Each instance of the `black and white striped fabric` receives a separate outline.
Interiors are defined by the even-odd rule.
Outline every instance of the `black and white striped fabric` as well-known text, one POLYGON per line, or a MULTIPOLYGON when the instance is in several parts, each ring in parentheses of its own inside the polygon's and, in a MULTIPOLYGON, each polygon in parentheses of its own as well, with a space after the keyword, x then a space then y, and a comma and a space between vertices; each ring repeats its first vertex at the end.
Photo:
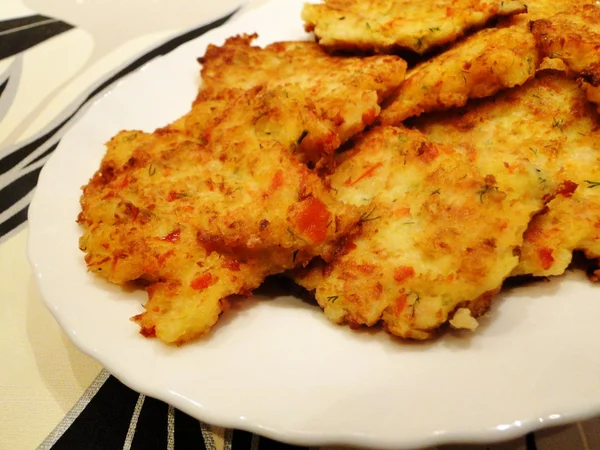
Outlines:
POLYGON ((38 450, 68 450, 77 448, 94 449, 117 449, 130 450, 154 449, 185 450, 200 449, 215 450, 219 448, 226 450, 236 449, 271 450, 309 449, 281 443, 240 430, 219 429, 203 423, 160 401, 134 392, 103 371, 84 395, 81 400, 40 446, 38 450))
MULTIPOLYGON (((218 428, 199 421, 180 411, 158 400, 136 393, 103 370, 80 400, 37 450, 101 449, 106 450, 116 449, 131 450, 164 449, 171 450, 290 450, 294 449, 309 450, 309 447, 300 447, 279 442, 244 431, 218 428)), ((479 449, 498 450, 537 450, 535 434, 531 433, 524 437, 510 442, 481 447, 455 445, 446 447, 439 447, 439 450, 479 449)), ((330 447, 322 450, 334 450, 330 447)))

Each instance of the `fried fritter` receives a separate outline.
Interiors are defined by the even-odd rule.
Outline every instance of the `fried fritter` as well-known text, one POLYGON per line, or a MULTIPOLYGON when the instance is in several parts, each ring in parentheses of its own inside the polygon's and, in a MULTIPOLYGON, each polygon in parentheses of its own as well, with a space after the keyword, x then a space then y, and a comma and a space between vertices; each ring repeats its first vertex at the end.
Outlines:
MULTIPOLYGON (((592 259, 600 257, 600 187, 600 170, 585 171, 596 178, 582 180, 579 184, 574 182, 568 182, 564 184, 563 192, 548 203, 548 210, 533 219, 525 235, 525 240, 522 250, 521 262, 515 270, 513 275, 530 274, 537 276, 559 275, 565 272, 572 260, 573 251, 577 249, 583 250, 586 257, 592 259)), ((592 162, 597 166, 600 162, 600 157, 592 162)))
MULTIPOLYGON (((198 59, 202 65, 202 85, 198 96, 203 100, 222 95, 228 95, 231 89, 245 90, 264 84, 270 87, 285 86, 291 84, 297 85, 305 91, 325 118, 332 122, 341 144, 361 131, 377 117, 380 111, 380 105, 403 81, 406 69, 406 62, 397 56, 375 56, 364 58, 330 56, 314 42, 277 42, 263 48, 251 45, 256 35, 244 35, 227 39, 223 46, 209 45, 204 56, 198 59)), ((330 146, 305 155, 307 161, 319 165, 330 164, 334 148, 330 146)))
MULTIPOLYGON (((564 0, 560 1, 550 0, 529 0, 527 3, 527 13, 512 16, 500 19, 499 27, 519 25, 525 27, 529 27, 531 21, 550 18, 556 14, 576 8, 585 4, 594 4, 596 0, 564 0)), ((564 63, 559 59, 546 56, 541 56, 542 61, 538 69, 543 70, 547 69, 566 70, 564 63)))
POLYGON ((433 336, 437 328, 450 319, 454 327, 475 328, 478 324, 473 318, 485 312, 493 295, 518 263, 518 250, 531 217, 543 207, 546 190, 537 180, 535 169, 526 162, 511 165, 513 184, 501 186, 493 175, 480 170, 469 152, 457 152, 448 146, 431 143, 418 131, 392 127, 376 127, 366 133, 348 153, 330 180, 340 199, 350 204, 369 205, 370 210, 363 216, 361 229, 347 244, 344 252, 330 263, 319 262, 293 274, 295 281, 312 292, 329 319, 337 323, 347 323, 353 328, 362 325, 372 326, 381 320, 390 333, 406 338, 425 339, 433 336))
POLYGON ((83 190, 78 221, 85 229, 79 245, 85 251, 87 267, 117 285, 139 279, 149 284, 146 311, 135 319, 146 336, 155 336, 166 343, 183 343, 209 331, 225 307, 227 296, 246 293, 260 285, 265 276, 306 263, 314 256, 331 257, 337 248, 336 242, 359 221, 359 212, 335 200, 319 178, 294 156, 300 136, 310 136, 316 146, 319 137, 327 142, 332 132, 319 119, 312 104, 299 89, 288 86, 284 89, 252 89, 233 103, 203 131, 202 140, 194 140, 174 127, 161 129, 151 134, 137 131, 121 132, 110 141, 100 168, 83 190))
MULTIPOLYGON (((563 136, 560 148, 551 148, 555 161, 548 160, 547 166, 551 166, 557 177, 562 183, 558 194, 547 206, 547 211, 534 219, 526 232, 521 261, 514 274, 532 274, 538 276, 561 275, 572 261, 573 250, 582 250, 587 258, 600 258, 600 120, 593 106, 587 103, 585 94, 578 90, 574 81, 569 80, 562 85, 557 98, 556 85, 541 89, 535 94, 545 100, 552 101, 553 111, 559 119, 555 123, 563 136)), ((593 96, 596 88, 591 87, 586 93, 593 96)))
POLYGON ((422 54, 435 47, 455 41, 470 29, 483 27, 491 18, 512 15, 526 12, 527 8, 521 1, 511 0, 494 0, 490 1, 470 0, 439 0, 435 2, 417 2, 410 0, 326 0, 321 4, 305 4, 302 13, 306 31, 313 31, 320 45, 331 50, 339 50, 389 52, 404 49, 422 54))
POLYGON ((524 25, 528 26, 530 21, 549 18, 559 13, 587 4, 594 4, 596 0, 563 0, 559 1, 553 0, 527 0, 527 12, 523 14, 520 14, 501 19, 501 25, 524 25))
POLYGON ((189 139, 201 142, 205 142, 204 133, 213 126, 221 117, 224 111, 227 110, 231 103, 245 94, 243 90, 232 89, 212 98, 197 98, 193 103, 190 111, 170 124, 164 127, 164 130, 176 131, 186 135, 189 139))
POLYGON ((327 258, 336 248, 330 246, 337 236, 345 234, 358 220, 360 213, 352 208, 342 208, 332 197, 319 178, 304 165, 299 165, 295 155, 330 146, 335 135, 329 127, 330 123, 321 119, 316 109, 303 90, 291 85, 268 90, 261 87, 252 89, 228 109, 214 127, 203 134, 210 148, 211 158, 220 160, 211 162, 210 175, 213 184, 219 179, 229 178, 231 191, 219 185, 225 203, 203 211, 202 238, 223 249, 233 249, 238 253, 260 253, 268 249, 274 262, 283 266, 288 264, 293 255, 301 262, 305 255, 321 255, 327 258), (251 101, 259 93, 258 100, 251 101))
POLYGON ((594 86, 600 86, 600 7, 596 4, 586 4, 557 14, 549 18, 534 21, 531 26, 532 32, 536 38, 537 44, 542 55, 552 58, 559 58, 574 72, 581 75, 585 80, 594 86))
POLYGON ((269 272, 269 263, 258 261, 241 261, 209 251, 197 243, 195 228, 187 224, 182 214, 185 210, 176 203, 165 204, 165 198, 157 193, 144 193, 147 187, 138 185, 160 176, 162 171, 174 171, 161 157, 165 150, 172 149, 172 153, 194 153, 196 145, 175 132, 165 133, 161 136, 132 131, 118 133, 107 145, 107 152, 100 169, 86 186, 81 200, 82 208, 78 221, 86 229, 80 240, 80 248, 85 252, 88 269, 120 285, 132 280, 144 280, 149 284, 146 311, 135 319, 145 336, 157 336, 166 343, 183 343, 210 330, 227 304, 227 296, 248 292, 256 287, 269 272), (164 211, 169 206, 176 207, 171 211, 164 211))
POLYGON ((539 185, 557 185, 556 192, 543 213, 536 216, 526 234, 519 265, 512 274, 531 274, 537 276, 557 275, 563 273, 571 261, 573 250, 582 250, 590 257, 600 256, 600 187, 596 188, 600 178, 600 125, 597 114, 573 79, 560 72, 546 71, 538 73, 537 77, 523 86, 498 94, 493 101, 475 102, 459 112, 419 119, 416 124, 431 140, 467 149, 482 161, 497 161, 512 169, 514 161, 522 160, 529 161, 539 170, 539 185))
POLYGON ((502 89, 520 85, 533 77, 539 60, 534 38, 527 28, 514 26, 509 28, 481 30, 450 49, 412 68, 407 74, 406 79, 382 111, 380 118, 381 123, 393 125, 399 124, 407 118, 427 112, 465 105, 469 98, 480 98, 490 96, 502 89))

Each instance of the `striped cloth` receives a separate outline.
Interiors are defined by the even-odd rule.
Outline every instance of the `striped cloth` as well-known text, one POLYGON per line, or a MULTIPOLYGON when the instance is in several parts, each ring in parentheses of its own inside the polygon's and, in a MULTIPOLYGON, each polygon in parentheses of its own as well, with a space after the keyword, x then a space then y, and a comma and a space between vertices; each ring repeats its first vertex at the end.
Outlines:
MULTIPOLYGON (((278 442, 243 431, 214 427, 199 421, 162 402, 131 390, 106 372, 102 371, 80 400, 40 446, 38 450, 106 449, 140 450, 153 449, 184 450, 289 450, 293 449, 308 450, 310 447, 298 447, 278 442)), ((531 433, 521 438, 506 442, 483 446, 451 445, 436 447, 440 450, 595 450, 600 449, 600 417, 583 423, 531 433)), ((322 450, 336 450, 332 446, 322 450)))

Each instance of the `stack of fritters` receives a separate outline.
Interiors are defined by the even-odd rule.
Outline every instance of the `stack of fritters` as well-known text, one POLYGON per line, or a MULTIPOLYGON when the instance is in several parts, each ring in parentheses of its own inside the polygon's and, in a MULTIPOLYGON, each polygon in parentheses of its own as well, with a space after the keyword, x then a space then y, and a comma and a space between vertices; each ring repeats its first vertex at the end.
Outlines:
MULTIPOLYGON (((552 190, 538 182, 536 169, 527 161, 494 172, 484 169, 465 152, 455 151, 452 147, 430 142, 421 132, 394 127, 375 127, 359 139, 330 180, 340 199, 346 203, 371 208, 362 218, 361 230, 346 246, 345 251, 330 263, 319 263, 295 276, 297 282, 315 293, 316 298, 328 317, 335 322, 347 322, 350 326, 373 325, 381 320, 389 331, 399 336, 421 339, 427 338, 459 308, 466 308, 476 316, 487 310, 492 295, 499 290, 504 280, 519 262, 518 250, 531 217, 543 208, 545 196, 552 190)), ((471 328, 475 326, 469 314, 456 322, 456 326, 471 328)))
POLYGON ((600 258, 600 189, 595 188, 600 185, 600 124, 596 113, 575 81, 556 71, 542 71, 534 80, 519 88, 505 92, 495 97, 494 102, 480 102, 467 109, 419 120, 417 124, 433 141, 476 152, 487 160, 499 160, 508 162, 511 168, 512 161, 527 159, 539 170, 539 184, 558 183, 556 195, 534 219, 527 230, 519 264, 513 273, 542 276, 562 274, 570 263, 573 250, 583 250, 589 258, 600 258))
POLYGON ((202 84, 189 113, 152 133, 124 130, 110 141, 99 170, 84 188, 78 222, 85 228, 80 243, 89 269, 120 285, 134 280, 145 284, 149 297, 144 313, 134 317, 145 336, 156 336, 166 343, 182 343, 209 332, 233 295, 249 295, 268 275, 284 273, 311 292, 330 320, 355 327, 382 324, 390 333, 406 338, 427 339, 448 321, 455 328, 474 329, 507 277, 517 275, 549 276, 564 273, 577 249, 592 259, 600 257, 600 122, 593 102, 600 102, 598 7, 585 0, 562 3, 535 0, 526 7, 518 1, 448 1, 424 2, 356 0, 327 0, 322 4, 306 4, 302 15, 306 29, 314 32, 318 42, 277 42, 263 48, 251 45, 256 35, 234 36, 220 46, 211 45, 200 59, 202 84), (391 52, 412 51, 413 66, 391 52))
POLYGON ((449 50, 417 65, 408 72, 405 80, 389 101, 381 116, 381 122, 391 124, 397 124, 410 117, 422 115, 422 113, 462 106, 466 104, 469 98, 479 98, 488 97, 503 89, 520 85, 533 78, 539 62, 534 38, 526 27, 514 26, 507 28, 480 30, 449 50))
MULTIPOLYGON (((406 63, 396 56, 342 59, 326 55, 316 44, 304 43, 262 50, 249 47, 250 38, 231 39, 222 50, 257 52, 262 74, 249 67, 239 72, 252 71, 253 77, 244 84, 235 79, 208 80, 189 114, 151 134, 138 131, 119 132, 110 142, 101 166, 84 190, 81 201, 82 211, 78 220, 86 229, 80 241, 89 269, 118 284, 141 279, 147 286, 149 297, 145 312, 135 318, 146 336, 156 336, 166 342, 182 343, 207 332, 216 322, 230 295, 249 294, 266 276, 304 265, 316 255, 331 260, 345 237, 358 222, 363 211, 336 200, 331 189, 308 166, 327 167, 336 148, 347 138, 349 130, 360 131, 379 114, 379 105, 403 79, 406 63), (314 71, 321 65, 321 78, 296 79, 295 66, 308 66, 312 58, 314 71), (330 93, 317 90, 326 76, 338 82, 330 93), (288 79, 273 77, 270 67, 289 67, 288 79), (357 99, 353 109, 345 110, 340 98, 357 99)), ((221 65, 218 50, 210 49, 205 59, 221 65)))
POLYGON ((396 56, 386 55, 361 58, 332 56, 313 42, 278 42, 263 48, 250 45, 257 35, 229 38, 222 47, 210 45, 202 59, 202 84, 197 100, 201 104, 202 100, 227 95, 233 89, 249 89, 261 85, 275 87, 295 84, 313 101, 325 120, 331 123, 338 137, 326 147, 315 147, 303 153, 302 159, 311 166, 328 167, 332 164, 334 151, 342 144, 372 123, 380 113, 380 104, 389 97, 404 79, 407 62, 396 56))

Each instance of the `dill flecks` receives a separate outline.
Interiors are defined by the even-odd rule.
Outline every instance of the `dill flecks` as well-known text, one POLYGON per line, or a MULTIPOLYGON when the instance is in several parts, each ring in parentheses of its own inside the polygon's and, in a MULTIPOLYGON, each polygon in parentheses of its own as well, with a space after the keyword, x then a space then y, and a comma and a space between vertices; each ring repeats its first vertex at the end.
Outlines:
POLYGON ((588 188, 593 188, 599 186, 600 186, 600 181, 598 181, 584 180, 584 182, 588 183, 588 188))

